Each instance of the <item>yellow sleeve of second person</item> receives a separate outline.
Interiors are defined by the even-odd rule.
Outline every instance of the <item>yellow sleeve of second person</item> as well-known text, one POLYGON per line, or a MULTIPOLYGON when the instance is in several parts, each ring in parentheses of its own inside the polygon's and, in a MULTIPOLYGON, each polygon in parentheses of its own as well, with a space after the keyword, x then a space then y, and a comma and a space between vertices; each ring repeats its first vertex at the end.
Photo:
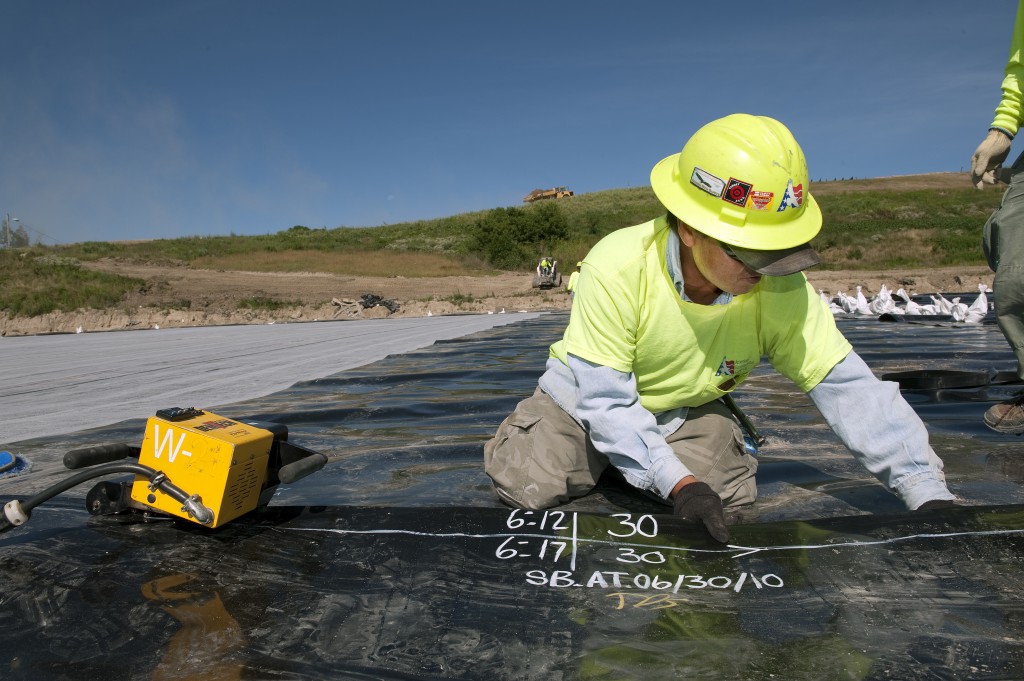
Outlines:
POLYGON ((1022 116, 1022 83, 1024 83, 1024 0, 1020 0, 1014 25, 1009 56, 1002 85, 1003 96, 996 110, 994 120, 991 127, 997 127, 1005 130, 1015 135, 1019 128, 1022 116))

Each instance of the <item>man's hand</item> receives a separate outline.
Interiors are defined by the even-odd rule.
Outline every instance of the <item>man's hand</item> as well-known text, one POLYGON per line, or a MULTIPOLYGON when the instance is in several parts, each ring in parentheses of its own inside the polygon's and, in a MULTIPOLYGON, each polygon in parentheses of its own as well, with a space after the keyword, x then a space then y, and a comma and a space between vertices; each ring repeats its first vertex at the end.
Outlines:
POLYGON ((974 153, 972 157, 971 174, 972 183, 979 189, 983 188, 984 184, 994 184, 1004 178, 1003 174, 998 172, 1009 153, 1011 146, 1011 139, 1003 132, 994 129, 989 131, 987 136, 974 153))
POLYGON ((686 520, 702 523, 710 535, 716 540, 725 544, 729 539, 729 532, 726 526, 721 498, 705 482, 691 482, 678 489, 674 496, 674 514, 686 520))

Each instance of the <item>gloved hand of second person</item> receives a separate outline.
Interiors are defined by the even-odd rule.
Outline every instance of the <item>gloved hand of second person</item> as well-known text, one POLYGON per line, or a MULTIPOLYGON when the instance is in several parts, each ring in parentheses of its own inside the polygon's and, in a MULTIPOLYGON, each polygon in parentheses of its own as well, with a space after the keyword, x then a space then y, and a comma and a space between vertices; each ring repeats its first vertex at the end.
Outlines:
POLYGON ((972 182, 978 189, 982 189, 984 184, 995 184, 1002 177, 996 172, 1008 156, 1011 146, 1011 140, 1006 134, 994 129, 989 131, 986 137, 973 154, 971 168, 971 176, 972 182))
POLYGON ((705 482, 694 482, 684 486, 676 493, 673 501, 674 509, 674 514, 684 519, 702 523, 710 535, 716 540, 725 544, 729 539, 729 532, 725 522, 721 497, 705 482))

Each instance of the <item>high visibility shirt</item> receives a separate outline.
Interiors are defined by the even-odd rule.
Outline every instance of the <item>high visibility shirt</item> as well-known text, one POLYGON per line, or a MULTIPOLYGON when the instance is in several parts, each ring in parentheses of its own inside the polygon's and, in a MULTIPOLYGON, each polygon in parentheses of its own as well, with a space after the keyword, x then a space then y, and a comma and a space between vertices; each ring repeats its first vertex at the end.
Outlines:
POLYGON ((573 271, 570 275, 568 282, 566 286, 566 290, 570 292, 575 290, 578 283, 579 275, 579 271, 573 271))
POLYGON ((665 265, 669 228, 665 216, 647 223, 619 230, 602 239, 588 255, 578 284, 587 294, 575 298, 565 336, 551 346, 550 355, 568 365, 568 354, 635 376, 641 405, 652 413, 705 404, 724 395, 743 382, 763 357, 805 392, 817 385, 853 348, 837 329, 832 314, 801 273, 782 277, 765 277, 748 293, 736 296, 726 305, 702 305, 680 298, 665 265))

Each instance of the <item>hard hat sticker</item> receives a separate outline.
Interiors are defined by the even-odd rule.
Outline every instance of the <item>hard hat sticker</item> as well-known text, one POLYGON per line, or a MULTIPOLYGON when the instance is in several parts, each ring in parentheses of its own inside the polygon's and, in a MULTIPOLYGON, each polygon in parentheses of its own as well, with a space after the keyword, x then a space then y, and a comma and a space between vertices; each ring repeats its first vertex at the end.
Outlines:
POLYGON ((795 186, 790 178, 787 188, 782 197, 780 205, 776 212, 781 212, 788 208, 800 208, 802 204, 803 198, 802 183, 795 186))
POLYGON ((698 167, 694 167, 690 180, 691 184, 708 193, 716 197, 721 197, 726 184, 721 178, 717 177, 698 167))
POLYGON ((726 201, 733 203, 739 206, 745 206, 748 196, 752 189, 752 185, 734 178, 730 178, 724 194, 722 198, 726 201))
POLYGON ((764 210, 768 209, 774 196, 774 192, 762 191, 752 191, 749 198, 751 207, 757 210, 764 210))

